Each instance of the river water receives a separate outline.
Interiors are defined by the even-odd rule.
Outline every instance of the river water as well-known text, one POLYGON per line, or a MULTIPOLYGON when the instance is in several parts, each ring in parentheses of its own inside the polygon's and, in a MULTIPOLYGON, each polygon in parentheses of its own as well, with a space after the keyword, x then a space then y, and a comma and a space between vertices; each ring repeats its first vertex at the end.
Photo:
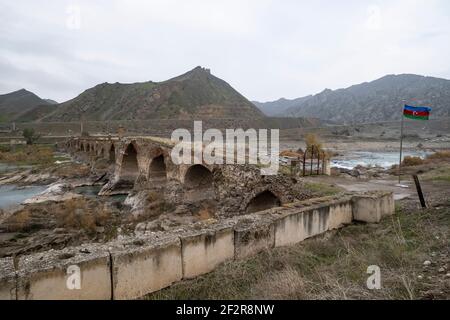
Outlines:
MULTIPOLYGON (((35 186, 19 187, 15 185, 7 185, 3 186, 0 186, 0 209, 7 209, 15 206, 21 204, 25 200, 33 197, 41 193, 47 189, 47 186, 35 186)), ((98 197, 98 193, 102 186, 83 186, 74 188, 74 192, 78 193, 90 198, 94 198, 98 197)), ((106 197, 109 201, 116 202, 123 202, 128 195, 114 195, 106 197)))
POLYGON ((0 209, 6 209, 12 207, 21 203, 25 200, 34 196, 44 191, 48 187, 44 186, 37 186, 19 187, 15 185, 7 185, 3 186, 0 186, 0 209))
MULTIPOLYGON (((331 162, 331 166, 337 168, 353 169, 355 167, 359 165, 367 167, 368 166, 378 166, 386 169, 391 167, 391 166, 399 163, 399 152, 381 152, 359 151, 355 151, 346 153, 340 156, 334 157, 331 162)), ((424 158, 430 152, 418 151, 403 151, 403 157, 412 156, 424 158)))

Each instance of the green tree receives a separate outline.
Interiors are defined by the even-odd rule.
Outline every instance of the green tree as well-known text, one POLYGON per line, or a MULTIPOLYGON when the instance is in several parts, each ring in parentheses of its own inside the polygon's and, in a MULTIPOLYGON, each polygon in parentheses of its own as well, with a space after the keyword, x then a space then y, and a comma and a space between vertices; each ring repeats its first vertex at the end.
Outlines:
POLYGON ((34 129, 31 128, 27 128, 23 130, 23 137, 25 138, 26 142, 27 145, 31 145, 35 143, 41 136, 41 135, 36 133, 34 129))

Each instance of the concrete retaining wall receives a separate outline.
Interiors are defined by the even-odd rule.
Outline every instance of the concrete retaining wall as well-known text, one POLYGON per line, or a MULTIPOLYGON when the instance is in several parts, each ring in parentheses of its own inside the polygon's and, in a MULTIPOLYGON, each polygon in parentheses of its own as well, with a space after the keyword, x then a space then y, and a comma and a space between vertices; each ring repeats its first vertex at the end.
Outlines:
POLYGON ((301 204, 284 212, 280 212, 275 217, 275 247, 290 245, 295 244, 309 238, 325 232, 329 230, 335 229, 351 223, 352 219, 352 197, 345 197, 338 200, 333 200, 322 203, 315 204, 305 207, 301 204))
POLYGON ((254 219, 250 219, 246 220, 245 218, 238 223, 234 228, 234 253, 235 259, 242 259, 256 254, 261 251, 268 249, 273 248, 275 243, 275 230, 273 218, 262 213, 259 215, 257 214, 253 215, 254 219))
POLYGON ((215 229, 204 230, 180 236, 182 245, 182 254, 183 276, 184 279, 189 279, 209 272, 215 269, 218 264, 234 258, 234 233, 232 228, 219 226, 215 229))
POLYGON ((394 214, 395 210, 395 203, 393 197, 391 193, 381 192, 374 192, 372 193, 357 195, 353 197, 353 220, 371 223, 377 223, 385 216, 389 215, 394 214))
POLYGON ((113 271, 113 299, 133 299, 141 297, 150 292, 154 292, 171 285, 173 283, 182 279, 181 243, 179 237, 170 237, 163 240, 151 238, 110 249, 112 259, 113 271))
POLYGON ((17 299, 22 300, 40 300, 97 299, 111 299, 110 255, 106 246, 91 246, 69 248, 62 250, 52 250, 42 253, 38 253, 21 258, 18 267, 17 294, 17 299), (77 275, 77 269, 72 269, 71 265, 79 268, 79 289, 68 289, 71 288, 76 288, 77 283, 76 279, 77 275))
POLYGON ((383 217, 394 213, 394 202, 392 193, 370 193, 329 197, 290 204, 282 208, 277 208, 248 215, 235 217, 194 231, 178 231, 154 234, 145 238, 138 237, 112 242, 107 245, 88 245, 22 256, 16 266, 11 258, 0 259, 0 299, 134 299, 159 290, 183 279, 190 279, 214 270, 218 265, 228 260, 246 258, 266 249, 294 244, 327 231, 345 226, 355 220, 377 222, 383 217), (75 266, 80 270, 80 289, 73 288, 73 274, 68 273, 68 269, 75 266))

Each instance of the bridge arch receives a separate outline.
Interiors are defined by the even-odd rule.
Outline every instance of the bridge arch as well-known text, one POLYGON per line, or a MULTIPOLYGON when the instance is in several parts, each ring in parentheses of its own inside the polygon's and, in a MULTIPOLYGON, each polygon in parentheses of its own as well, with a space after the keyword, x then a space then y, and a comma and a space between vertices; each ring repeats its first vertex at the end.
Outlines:
POLYGON ((167 167, 165 162, 165 158, 163 153, 160 153, 160 154, 152 158, 150 163, 149 165, 148 176, 148 180, 155 183, 165 183, 167 180, 167 167))
POLYGON ((184 184, 187 188, 191 189, 196 188, 202 189, 203 188, 208 188, 212 187, 213 179, 213 175, 211 171, 203 165, 197 164, 189 167, 185 174, 184 179, 184 184))
POLYGON ((123 154, 122 159, 120 175, 121 180, 130 183, 134 183, 139 174, 139 170, 137 156, 137 149, 133 142, 128 144, 123 154))
POLYGON ((185 200, 190 202, 191 201, 195 202, 202 201, 206 199, 214 199, 215 196, 213 182, 213 173, 205 166, 200 164, 196 164, 188 168, 184 176, 183 183, 185 189, 185 200))
POLYGON ((279 198, 272 192, 268 190, 264 191, 259 193, 250 200, 247 205, 245 209, 246 213, 252 213, 266 210, 271 208, 278 207, 282 204, 279 198))
POLYGON ((107 150, 108 150, 108 158, 111 163, 115 163, 116 159, 116 152, 114 143, 113 142, 107 150))

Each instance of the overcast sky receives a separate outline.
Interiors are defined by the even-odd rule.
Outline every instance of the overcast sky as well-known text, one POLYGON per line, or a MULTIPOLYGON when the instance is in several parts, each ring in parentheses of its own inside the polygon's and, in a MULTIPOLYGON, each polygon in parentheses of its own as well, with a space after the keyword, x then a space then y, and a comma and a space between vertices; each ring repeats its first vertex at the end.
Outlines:
POLYGON ((26 88, 44 98, 51 98, 60 102, 73 98, 86 89, 102 82, 120 82, 161 81, 183 73, 199 65, 209 68, 213 74, 225 80, 249 99, 262 101, 273 100, 283 97, 294 98, 319 92, 326 88, 336 89, 375 79, 387 74, 410 73, 450 78, 450 0, 419 0, 355 1, 243 0, 160 0, 100 0, 72 1, 0 0, 0 93, 26 88))

